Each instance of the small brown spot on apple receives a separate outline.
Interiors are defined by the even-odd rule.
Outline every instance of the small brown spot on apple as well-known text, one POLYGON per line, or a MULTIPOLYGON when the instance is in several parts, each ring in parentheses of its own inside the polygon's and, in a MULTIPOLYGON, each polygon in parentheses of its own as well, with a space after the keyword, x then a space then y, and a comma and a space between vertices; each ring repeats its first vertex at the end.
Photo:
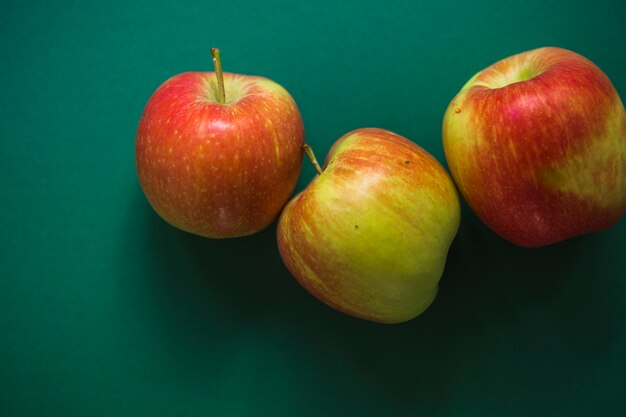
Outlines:
POLYGON ((455 111, 456 115, 457 114, 461 113, 461 109, 460 108, 456 108, 455 111))
POLYGON ((358 225, 356 225, 354 226, 355 230, 358 230, 358 225))
POLYGON ((410 164, 410 160, 406 160, 405 159, 404 164, 410 164))

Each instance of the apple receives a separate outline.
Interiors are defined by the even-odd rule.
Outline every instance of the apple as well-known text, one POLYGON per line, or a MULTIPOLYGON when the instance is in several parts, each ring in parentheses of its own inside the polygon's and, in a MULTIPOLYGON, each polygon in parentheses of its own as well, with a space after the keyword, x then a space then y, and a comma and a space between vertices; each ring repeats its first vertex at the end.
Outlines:
POLYGON ((473 76, 451 102, 444 116, 442 135, 447 162, 458 188, 472 210, 493 231, 510 242, 525 247, 540 247, 580 235, 605 229, 615 224, 626 211, 626 112, 618 94, 606 75, 588 59, 569 50, 547 47, 529 51, 501 60, 473 76))
POLYGON ((414 318, 425 310, 435 299, 449 248, 458 229, 460 220, 460 205, 452 179, 436 159, 414 143, 392 132, 380 129, 366 128, 347 133, 334 144, 327 157, 324 171, 317 163, 309 147, 305 149, 319 172, 307 187, 287 204, 279 218, 277 236, 279 251, 288 270, 306 290, 323 302, 340 311, 359 318, 382 323, 398 323, 414 318))
POLYGON ((273 221, 292 193, 299 177, 303 155, 304 131, 300 113, 292 97, 282 86, 266 78, 222 72, 219 52, 215 47, 212 51, 216 72, 186 72, 170 78, 157 89, 148 101, 140 121, 136 138, 136 167, 141 186, 150 204, 165 221, 182 230, 210 238, 224 238, 250 235, 263 229, 273 221))

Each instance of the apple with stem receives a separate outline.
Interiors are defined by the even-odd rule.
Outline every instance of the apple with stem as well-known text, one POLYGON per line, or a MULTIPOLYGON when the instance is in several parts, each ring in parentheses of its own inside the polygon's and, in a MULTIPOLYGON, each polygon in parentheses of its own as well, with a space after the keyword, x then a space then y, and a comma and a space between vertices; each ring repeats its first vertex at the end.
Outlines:
POLYGON ((602 230, 614 225, 626 211, 626 112, 618 94, 607 76, 589 60, 571 51, 559 48, 547 47, 529 51, 501 60, 473 76, 450 103, 443 120, 443 140, 447 161, 457 186, 470 207, 483 222, 504 239, 523 247, 540 247, 579 235, 602 230))
POLYGON ((311 149, 305 145, 305 150, 318 173, 305 190, 293 198, 284 209, 279 219, 277 237, 280 254, 287 268, 305 289, 323 302, 340 311, 367 320, 385 323, 396 323, 409 320, 423 312, 434 300, 443 271, 449 247, 458 229, 460 218, 459 200, 452 180, 442 166, 428 153, 412 142, 392 132, 380 129, 367 128, 353 131, 345 135, 334 144, 327 157, 324 170, 317 162, 311 149))
POLYGON ((150 204, 163 219, 177 228, 205 237, 222 238, 250 235, 263 229, 273 221, 295 188, 300 172, 303 155, 304 131, 300 113, 293 99, 285 89, 275 82, 262 77, 222 73, 219 49, 212 48, 215 72, 187 72, 174 76, 161 85, 148 101, 140 121, 136 138, 136 167, 141 186, 150 204))

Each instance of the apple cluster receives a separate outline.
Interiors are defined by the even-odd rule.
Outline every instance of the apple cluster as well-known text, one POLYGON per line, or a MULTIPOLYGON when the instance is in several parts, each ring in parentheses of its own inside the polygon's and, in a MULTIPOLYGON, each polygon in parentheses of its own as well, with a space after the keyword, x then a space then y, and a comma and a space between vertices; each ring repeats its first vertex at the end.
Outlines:
POLYGON ((442 133, 445 154, 452 178, 434 157, 410 140, 384 129, 364 128, 347 133, 335 142, 321 166, 305 141, 302 119, 295 101, 283 87, 267 78, 222 72, 219 50, 212 49, 215 72, 189 72, 173 76, 158 88, 147 103, 137 131, 135 154, 139 182, 150 204, 165 221, 182 230, 210 238, 228 238, 253 234, 267 227, 278 215, 277 246, 287 269, 307 291, 331 307, 355 317, 383 323, 405 322, 422 313, 435 299, 449 249, 459 227, 461 212, 457 189, 474 213, 493 231, 509 242, 525 247, 539 247, 607 228, 618 222, 626 210, 626 110, 609 78, 590 60, 563 48, 545 47, 508 57, 475 74, 461 89, 444 113, 442 133), (319 172, 305 189, 291 199, 305 153, 319 172))

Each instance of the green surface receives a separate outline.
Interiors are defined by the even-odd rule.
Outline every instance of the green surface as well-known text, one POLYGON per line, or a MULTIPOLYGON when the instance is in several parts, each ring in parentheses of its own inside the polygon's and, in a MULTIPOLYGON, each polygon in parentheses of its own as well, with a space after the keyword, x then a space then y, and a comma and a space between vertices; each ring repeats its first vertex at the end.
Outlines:
MULTIPOLYGON (((605 71, 624 98, 626 94, 626 7, 623 1, 565 2, 560 0, 512 2, 321 1, 317 2, 154 1, 42 2, 8 0, 0 5, 0 133, 0 190, 0 416, 392 416, 626 416, 626 219, 610 230, 537 250, 516 248, 493 235, 464 207, 461 229, 451 251, 438 298, 425 314, 404 325, 388 326, 359 321, 335 312, 311 297, 287 274, 275 245, 275 225, 258 235, 237 240, 211 241, 177 231, 160 220, 145 201, 134 172, 134 136, 139 117, 151 93, 167 78, 182 71, 211 69, 209 47, 220 46, 226 71, 268 76, 289 90, 301 108, 308 140, 321 159, 339 136, 354 128, 372 126, 390 129, 419 143, 442 162, 441 121, 448 102, 474 72, 508 55, 544 45, 562 46, 587 56, 605 71)), ((307 163, 298 186, 303 189, 315 172, 307 163)))

